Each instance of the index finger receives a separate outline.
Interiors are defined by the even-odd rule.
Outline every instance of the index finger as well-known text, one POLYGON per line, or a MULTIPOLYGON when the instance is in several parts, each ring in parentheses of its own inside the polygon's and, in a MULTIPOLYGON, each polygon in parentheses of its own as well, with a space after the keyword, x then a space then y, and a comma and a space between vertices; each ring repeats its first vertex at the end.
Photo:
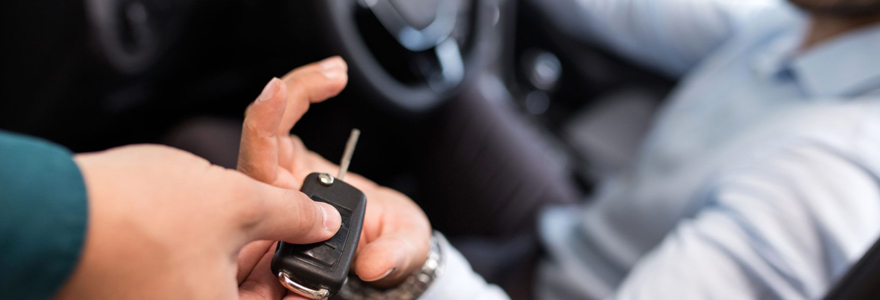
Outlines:
MULTIPOLYGON (((290 91, 287 98, 287 104, 280 124, 277 130, 278 137, 286 137, 290 132, 292 128, 309 108, 310 104, 323 101, 340 93, 348 82, 347 65, 341 57, 336 56, 295 69, 283 77, 283 81, 290 91)), ((281 166, 291 166, 294 160, 288 143, 280 143, 278 161, 281 166)))
POLYGON ((283 119, 278 130, 279 136, 287 136, 294 125, 308 109, 310 104, 323 101, 340 93, 348 82, 347 65, 341 57, 336 56, 298 68, 285 75, 282 79, 289 89, 288 100, 283 119))

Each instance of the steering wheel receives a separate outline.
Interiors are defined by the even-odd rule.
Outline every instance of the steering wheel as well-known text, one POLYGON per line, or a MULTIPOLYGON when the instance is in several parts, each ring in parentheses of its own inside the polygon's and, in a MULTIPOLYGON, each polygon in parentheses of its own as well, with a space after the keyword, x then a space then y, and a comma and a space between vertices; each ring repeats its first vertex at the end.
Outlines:
POLYGON ((475 15, 471 13, 476 4, 474 0, 322 0, 317 6, 323 16, 335 49, 349 62, 351 76, 393 107, 408 113, 425 113, 451 97, 464 80, 474 61, 471 56, 475 55, 475 50, 462 48, 473 44, 474 29, 470 26, 475 15), (388 45, 376 48, 377 34, 390 37, 382 41, 395 41, 388 45), (400 66, 409 66, 410 74, 401 77, 400 66), (391 64, 399 67, 392 71, 391 64))
POLYGON ((96 41, 110 66, 120 73, 129 75, 141 73, 154 64, 162 56, 179 40, 183 27, 182 23, 194 6, 195 0, 169 1, 131 0, 85 0, 85 4, 87 16, 92 24, 96 41))

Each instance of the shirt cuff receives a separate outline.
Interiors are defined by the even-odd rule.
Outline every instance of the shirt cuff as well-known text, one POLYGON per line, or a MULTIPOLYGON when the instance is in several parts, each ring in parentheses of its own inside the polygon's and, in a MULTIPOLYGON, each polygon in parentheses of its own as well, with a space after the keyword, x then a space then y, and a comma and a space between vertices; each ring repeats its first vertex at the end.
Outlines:
POLYGON ((481 300, 506 300, 510 298, 497 286, 486 283, 484 279, 473 271, 465 258, 453 247, 449 243, 442 234, 436 233, 435 235, 440 246, 444 268, 443 273, 438 276, 431 285, 418 300, 454 300, 458 299, 481 300))
POLYGON ((86 189, 82 176, 69 151, 59 146, 45 141, 0 131, 0 255, 0 299, 48 299, 58 292, 75 268, 80 256, 87 227, 87 217, 88 209, 86 189))

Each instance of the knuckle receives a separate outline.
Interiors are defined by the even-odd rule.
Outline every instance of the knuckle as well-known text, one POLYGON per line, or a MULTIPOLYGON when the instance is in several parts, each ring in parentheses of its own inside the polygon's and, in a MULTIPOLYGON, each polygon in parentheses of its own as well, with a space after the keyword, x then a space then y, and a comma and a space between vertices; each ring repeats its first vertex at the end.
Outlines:
POLYGON ((310 102, 319 94, 322 87, 326 85, 325 83, 317 80, 319 72, 311 72, 298 76, 292 77, 290 81, 292 85, 290 89, 291 95, 295 96, 296 103, 295 104, 298 111, 306 111, 310 102))
POLYGON ((251 114, 254 108, 255 102, 253 102, 251 103, 250 104, 249 103, 244 112, 244 116, 246 117, 251 114))
POLYGON ((275 130, 267 130, 261 127, 258 120, 246 119, 243 123, 243 130, 242 141, 244 144, 259 143, 263 143, 271 141, 275 139, 275 130))
POLYGON ((294 94, 300 93, 303 89, 308 87, 307 81, 306 81, 302 75, 297 74, 297 76, 292 76, 286 80, 287 82, 288 87, 291 93, 294 94))
POLYGON ((245 134, 246 138, 251 137, 259 137, 260 131, 257 122, 252 118, 246 118, 244 122, 243 123, 243 131, 246 135, 245 134), (247 134, 249 134, 252 136, 247 136, 247 134))

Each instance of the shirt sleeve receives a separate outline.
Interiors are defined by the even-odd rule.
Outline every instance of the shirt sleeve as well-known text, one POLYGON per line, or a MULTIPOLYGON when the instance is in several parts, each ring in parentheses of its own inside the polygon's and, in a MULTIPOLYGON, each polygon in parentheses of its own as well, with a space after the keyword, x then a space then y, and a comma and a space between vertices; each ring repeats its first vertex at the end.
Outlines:
POLYGON ((874 173, 857 160, 825 147, 805 145, 758 159, 720 177, 706 192, 706 205, 691 218, 681 222, 654 250, 639 261, 616 292, 616 299, 714 299, 725 298, 762 299, 821 299, 829 289, 871 246, 880 233, 880 183, 874 173))
POLYGON ((675 77, 681 76, 742 28, 749 18, 754 16, 757 11, 779 4, 777 0, 557 0, 551 1, 533 0, 531 3, 539 7, 548 15, 547 19, 571 37, 604 46, 608 49, 644 65, 675 77))
POLYGON ((79 259, 87 224, 87 196, 84 182, 77 166, 72 159, 72 154, 62 147, 43 141, 0 131, 0 255, 0 299, 48 299, 58 292, 74 269, 79 259))
POLYGON ((489 284, 479 275, 473 271, 465 258, 453 247, 448 242, 442 235, 436 233, 445 265, 443 273, 438 276, 432 284, 418 300, 509 300, 509 298, 499 287, 489 284))

